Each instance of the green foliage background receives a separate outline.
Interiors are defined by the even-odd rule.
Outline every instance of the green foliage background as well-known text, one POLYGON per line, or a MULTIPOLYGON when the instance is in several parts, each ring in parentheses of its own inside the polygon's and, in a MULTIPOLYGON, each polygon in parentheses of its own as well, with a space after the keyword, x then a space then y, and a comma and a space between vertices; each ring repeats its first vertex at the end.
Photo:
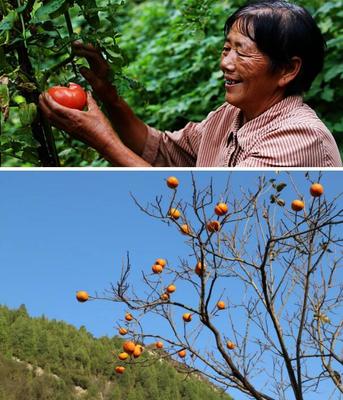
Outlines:
POLYGON ((120 364, 116 356, 121 350, 123 339, 116 337, 111 338, 105 337, 96 339, 83 327, 77 329, 61 321, 50 321, 45 318, 30 318, 24 305, 16 310, 11 310, 4 306, 0 306, 0 400, 71 400, 79 398, 86 400, 104 399, 153 400, 161 399, 168 400, 233 400, 228 395, 204 380, 177 372, 171 360, 157 361, 155 356, 145 351, 139 360, 144 360, 145 364, 135 365, 126 365, 125 373, 119 376, 114 371, 114 366, 120 364), (75 385, 87 391, 80 397, 76 396, 75 385), (42 374, 37 373, 37 366, 43 370, 42 374), (29 363, 33 369, 27 369, 29 363))
MULTIPOLYGON (((86 86, 77 72, 77 66, 85 61, 78 60, 71 64, 70 42, 76 38, 95 43, 103 49, 112 66, 112 78, 122 95, 145 122, 160 129, 175 130, 181 128, 188 120, 199 121, 225 101, 219 63, 220 53, 223 41, 223 26, 227 16, 246 1, 188 0, 139 1, 89 0, 50 0, 35 3, 35 11, 25 29, 28 48, 40 91, 56 83, 64 84, 71 80, 86 86), (73 32, 68 31, 63 8, 51 13, 51 4, 70 4, 69 11, 73 32), (33 27, 41 36, 31 36, 33 27), (43 21, 48 16, 52 17, 49 23, 43 21)), ((327 54, 325 67, 305 99, 316 111, 333 133, 342 150, 343 142, 340 134, 343 130, 343 116, 338 106, 343 100, 343 89, 342 85, 343 69, 341 58, 343 47, 343 0, 328 1, 320 0, 302 0, 298 3, 308 8, 318 23, 327 41, 327 54)), ((23 83, 14 78, 15 63, 12 59, 12 73, 9 87, 11 92, 11 117, 4 126, 0 141, 3 157, 3 165, 40 165, 28 124, 23 126, 19 111, 23 83)), ((53 130, 61 166, 104 166, 109 165, 93 151, 62 133, 53 130)), ((5 27, 10 25, 0 24, 0 33, 3 37, 11 31, 5 27)), ((2 65, 0 75, 8 72, 2 65)))

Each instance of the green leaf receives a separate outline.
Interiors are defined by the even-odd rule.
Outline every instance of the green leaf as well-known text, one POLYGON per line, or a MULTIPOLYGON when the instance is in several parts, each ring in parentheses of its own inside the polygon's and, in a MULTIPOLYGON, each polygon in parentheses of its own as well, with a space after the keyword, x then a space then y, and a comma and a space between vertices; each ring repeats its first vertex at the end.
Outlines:
POLYGON ((62 14, 63 14, 64 10, 68 7, 68 1, 66 0, 50 0, 44 5, 40 7, 37 11, 35 15, 37 19, 43 19, 52 16, 56 17, 62 14))
POLYGON ((18 20, 18 16, 17 12, 13 11, 11 11, 1 20, 0 25, 0 32, 3 32, 11 30, 14 26, 15 22, 18 20))
POLYGON ((328 48, 333 48, 341 46, 339 45, 343 46, 343 35, 342 37, 338 37, 331 39, 326 42, 328 48))
POLYGON ((286 183, 281 183, 277 185, 276 188, 277 192, 281 192, 287 185, 286 183))
POLYGON ((9 103, 9 94, 8 85, 6 84, 0 84, 0 108, 8 107, 9 103))
POLYGON ((37 108, 35 104, 33 103, 23 103, 19 105, 19 117, 22 124, 22 125, 26 126, 31 124, 35 119, 37 114, 37 108))
POLYGON ((3 115, 4 121, 6 121, 8 119, 9 115, 9 92, 7 83, 1 83, 0 86, 0 111, 3 115))
POLYGON ((25 147, 22 153, 22 157, 25 161, 33 164, 37 164, 39 161, 39 159, 35 148, 25 147))
POLYGON ((324 76, 324 81, 327 82, 339 75, 343 74, 343 64, 339 65, 335 65, 332 67, 327 71, 326 72, 324 76))
POLYGON ((334 94, 334 90, 329 87, 325 87, 321 95, 321 98, 327 101, 327 102, 331 102, 333 99, 334 94))

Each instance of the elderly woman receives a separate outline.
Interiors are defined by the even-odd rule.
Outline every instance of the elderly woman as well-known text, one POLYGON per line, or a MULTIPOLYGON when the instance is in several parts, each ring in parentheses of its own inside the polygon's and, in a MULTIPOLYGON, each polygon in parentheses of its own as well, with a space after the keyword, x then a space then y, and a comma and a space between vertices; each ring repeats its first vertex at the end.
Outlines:
POLYGON ((106 108, 110 121, 101 112, 90 94, 88 94, 88 111, 72 110, 59 105, 46 93, 41 95, 41 108, 53 124, 93 147, 113 165, 127 167, 167 166, 174 167, 338 167, 342 165, 338 149, 331 133, 310 107, 303 102, 302 96, 310 87, 323 65, 325 44, 320 31, 310 14, 303 8, 282 0, 278 1, 259 1, 243 6, 227 19, 224 30, 225 38, 220 65, 224 75, 225 103, 199 123, 190 122, 182 129, 176 132, 162 132, 148 126, 136 117, 125 101, 119 97, 114 87, 107 81, 108 65, 94 46, 75 43, 74 47, 76 54, 86 57, 91 69, 81 69, 82 73, 106 108))

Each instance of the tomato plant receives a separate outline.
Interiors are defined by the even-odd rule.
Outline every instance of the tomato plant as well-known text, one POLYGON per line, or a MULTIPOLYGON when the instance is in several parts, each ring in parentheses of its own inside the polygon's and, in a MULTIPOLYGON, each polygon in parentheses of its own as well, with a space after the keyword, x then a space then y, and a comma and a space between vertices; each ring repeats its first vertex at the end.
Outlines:
POLYGON ((53 99, 60 104, 66 107, 76 109, 82 110, 85 106, 87 101, 87 97, 86 93, 83 88, 79 85, 74 83, 69 83, 68 87, 59 86, 55 86, 48 89, 48 92, 53 99))
MULTIPOLYGON (((72 50, 71 43, 76 40, 91 43, 102 51, 111 66, 110 79, 115 83, 124 80, 121 70, 125 60, 116 42, 118 34, 116 21, 119 8, 124 4, 123 0, 0 0, 0 139, 1 165, 12 166, 103 166, 108 164, 97 153, 58 129, 53 128, 42 114, 38 106, 39 94, 56 85, 66 86, 70 81, 89 89, 78 70, 86 61, 81 58, 76 58, 72 50)), ((79 92, 66 87, 62 89, 66 99, 68 89, 72 91, 72 97, 80 100, 79 109, 84 98, 79 92)))

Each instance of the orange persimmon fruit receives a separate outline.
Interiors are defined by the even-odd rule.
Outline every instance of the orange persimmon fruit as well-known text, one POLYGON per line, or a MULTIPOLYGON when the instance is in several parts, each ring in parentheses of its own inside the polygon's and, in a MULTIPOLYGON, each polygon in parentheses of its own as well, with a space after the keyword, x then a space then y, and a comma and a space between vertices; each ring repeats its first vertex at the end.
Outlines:
POLYGON ((124 360, 126 360, 129 356, 130 355, 126 352, 123 352, 119 354, 118 357, 119 359, 123 361, 124 360))
POLYGON ((235 344, 231 341, 227 341, 227 343, 226 344, 228 349, 233 350, 235 348, 235 344))
POLYGON ((158 274, 162 272, 163 270, 163 266, 162 266, 158 264, 154 264, 152 267, 152 269, 153 273, 158 274))
POLYGON ((185 235, 189 235, 191 232, 191 230, 189 226, 190 225, 184 224, 182 225, 181 225, 180 229, 181 233, 185 235))
POLYGON ((168 187, 174 189, 179 185, 179 183, 178 179, 174 176, 171 176, 167 178, 166 182, 168 187))
POLYGON ((162 299, 160 300, 167 301, 168 301, 170 297, 168 293, 162 293, 160 297, 162 299))
POLYGON ((219 222, 220 221, 212 220, 214 221, 209 221, 206 226, 207 230, 212 233, 214 232, 218 232, 220 230, 221 226, 219 222))
POLYGON ((225 309, 226 306, 224 301, 218 301, 217 303, 217 307, 220 311, 221 310, 225 309))
POLYGON ((313 197, 317 197, 321 196, 324 192, 324 190, 323 186, 319 183, 315 183, 311 185, 310 189, 310 193, 313 197))
POLYGON ((134 358, 138 358, 142 353, 143 351, 143 347, 140 345, 136 345, 134 349, 133 354, 134 358))
POLYGON ((81 290, 76 293, 76 297, 79 302, 86 302, 89 298, 89 296, 87 292, 81 290))
POLYGON ((116 373, 121 374, 123 374, 125 370, 125 367, 121 366, 116 366, 115 369, 116 373))
POLYGON ((172 293, 175 292, 176 288, 176 286, 172 284, 170 284, 166 289, 166 290, 168 293, 172 293))
POLYGON ((214 211, 216 215, 221 216, 225 215, 228 211, 228 207, 226 203, 220 202, 221 203, 217 203, 217 205, 215 207, 214 211))
POLYGON ((292 201, 291 206, 292 210, 298 212, 304 209, 304 202, 302 200, 296 199, 292 201))
POLYGON ((186 351, 184 348, 182 351, 181 349, 178 353, 178 354, 180 358, 184 358, 186 355, 186 351))
POLYGON ((133 319, 133 318, 132 314, 128 313, 126 313, 125 316, 125 320, 130 321, 134 320, 133 319))
POLYGON ((192 316, 191 313, 184 313, 183 316, 183 320, 186 322, 190 322, 192 320, 192 316))
POLYGON ((169 217, 176 220, 180 218, 181 214, 181 213, 178 209, 174 208, 171 208, 168 213, 169 217))
POLYGON ((196 265, 195 269, 195 273, 199 276, 203 275, 206 269, 206 268, 202 263, 200 260, 196 265))
POLYGON ((128 331, 126 328, 122 327, 118 329, 118 331, 120 335, 125 335, 129 332, 128 331))
POLYGON ((127 354, 132 354, 134 351, 136 346, 134 342, 130 341, 127 341, 123 343, 123 348, 124 352, 129 353, 127 354))
POLYGON ((155 264, 159 265, 163 267, 166 267, 164 266, 168 263, 167 262, 165 259, 159 258, 157 260, 156 258, 155 264))

